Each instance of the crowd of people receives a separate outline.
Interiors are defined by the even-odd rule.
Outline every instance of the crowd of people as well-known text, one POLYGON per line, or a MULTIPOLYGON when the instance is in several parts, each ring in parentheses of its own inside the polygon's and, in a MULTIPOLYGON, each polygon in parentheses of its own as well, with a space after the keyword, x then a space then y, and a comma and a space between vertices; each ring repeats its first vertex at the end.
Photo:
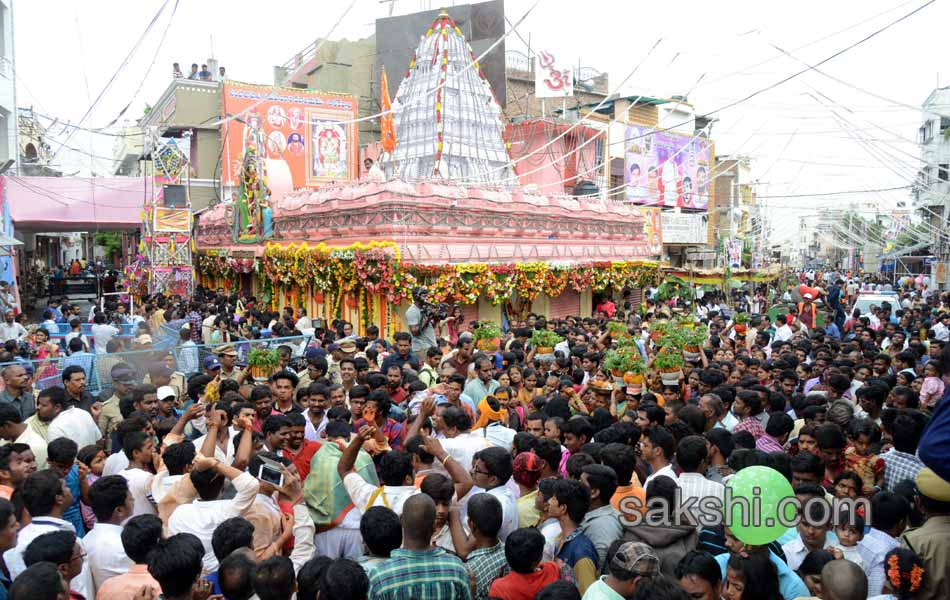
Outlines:
POLYGON ((508 320, 509 328, 496 340, 477 335, 458 306, 441 315, 419 288, 405 317, 406 329, 386 338, 378 327, 312 318, 299 306, 277 311, 250 296, 200 288, 192 298, 153 296, 130 307, 114 300, 88 310, 67 300, 51 301, 38 324, 8 311, 0 332, 4 339, 0 420, 0 599, 227 600, 486 599, 783 600, 950 599, 950 296, 907 290, 830 332, 836 313, 811 308, 852 301, 828 287, 790 286, 800 300, 770 319, 766 290, 749 290, 742 314, 719 292, 659 301, 653 289, 636 305, 629 293, 599 300, 591 316, 550 319, 534 314, 508 320), (774 474, 796 499, 795 522, 772 536, 711 515, 701 507, 712 499, 723 517, 736 481, 762 469, 774 474), (684 364, 675 382, 655 364, 663 354, 656 333, 672 322, 703 332, 704 343, 694 352, 683 351, 684 364), (641 354, 646 369, 642 383, 612 373, 605 360, 624 338, 641 354), (246 345, 273 342, 281 360, 265 374, 241 362, 246 345), (547 329, 563 340, 551 349, 534 346, 531 336, 547 329), (70 322, 69 340, 51 339, 51 328, 70 322), (160 331, 177 338, 158 351, 160 331))
POLYGON ((193 63, 187 77, 182 71, 179 63, 175 62, 173 65, 173 78, 178 79, 184 79, 206 81, 216 81, 221 82, 227 79, 225 67, 219 66, 217 74, 213 73, 209 68, 207 64, 201 64, 199 69, 199 63, 193 63))

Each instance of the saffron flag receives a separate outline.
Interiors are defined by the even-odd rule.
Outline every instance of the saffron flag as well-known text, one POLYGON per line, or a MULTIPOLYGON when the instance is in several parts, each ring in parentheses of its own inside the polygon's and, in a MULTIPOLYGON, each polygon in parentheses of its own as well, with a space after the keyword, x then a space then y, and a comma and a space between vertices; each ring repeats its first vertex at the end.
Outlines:
POLYGON ((380 119, 381 137, 381 144, 384 151, 388 153, 392 153, 396 146, 396 135, 390 98, 388 90, 388 82, 385 68, 381 69, 381 105, 383 114, 380 119))

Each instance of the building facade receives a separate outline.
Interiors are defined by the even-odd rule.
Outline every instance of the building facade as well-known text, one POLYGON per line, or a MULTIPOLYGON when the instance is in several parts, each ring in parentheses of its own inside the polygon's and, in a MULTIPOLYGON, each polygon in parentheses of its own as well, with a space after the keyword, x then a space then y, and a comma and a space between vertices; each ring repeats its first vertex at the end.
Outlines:
POLYGON ((914 205, 922 221, 930 232, 930 251, 936 257, 931 277, 934 283, 942 290, 950 289, 950 232, 947 227, 950 216, 950 112, 947 108, 950 103, 950 86, 934 89, 922 105, 921 125, 918 130, 918 142, 920 149, 922 165, 913 189, 914 205))
POLYGON ((13 23, 13 7, 12 0, 0 0, 0 166, 9 160, 17 161, 18 153, 18 144, 16 98, 14 42, 13 23))

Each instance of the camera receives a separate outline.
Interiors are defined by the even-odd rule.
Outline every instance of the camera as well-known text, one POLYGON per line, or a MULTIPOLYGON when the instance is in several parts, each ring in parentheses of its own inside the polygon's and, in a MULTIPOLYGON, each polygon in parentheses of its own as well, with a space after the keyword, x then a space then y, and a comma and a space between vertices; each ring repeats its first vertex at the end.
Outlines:
POLYGON ((436 321, 441 321, 446 319, 449 313, 450 308, 448 304, 444 303, 435 304, 427 302, 420 309, 423 314, 431 320, 436 321))

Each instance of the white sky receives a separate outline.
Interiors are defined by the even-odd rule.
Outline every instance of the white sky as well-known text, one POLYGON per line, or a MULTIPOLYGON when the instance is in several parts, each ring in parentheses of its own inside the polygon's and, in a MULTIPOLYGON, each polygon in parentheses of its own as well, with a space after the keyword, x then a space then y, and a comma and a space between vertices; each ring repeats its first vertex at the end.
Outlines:
MULTIPOLYGON (((950 66, 947 62, 946 23, 950 21, 948 2, 935 2, 915 15, 820 67, 823 72, 881 97, 863 93, 813 71, 720 113, 712 132, 718 155, 737 153, 751 156, 759 194, 766 197, 775 230, 771 241, 790 238, 797 233, 797 216, 825 206, 842 206, 853 200, 873 203, 886 213, 910 196, 908 190, 827 197, 783 198, 779 196, 849 190, 869 190, 909 185, 917 169, 915 137, 920 121, 919 106, 941 79, 950 86, 950 66)), ((792 3, 751 1, 659 3, 616 0, 586 3, 542 0, 507 42, 508 49, 523 49, 519 36, 573 61, 610 73, 612 91, 660 38, 662 42, 621 92, 662 97, 686 92, 700 115, 714 110, 801 70, 804 64, 781 54, 772 43, 813 65, 923 4, 927 0, 874 0, 841 2, 808 0, 792 3)), ((185 68, 214 54, 233 79, 270 84, 274 67, 328 32, 350 2, 283 0, 181 0, 163 44, 159 43, 176 0, 172 0, 144 42, 82 126, 103 128, 132 100, 126 119, 138 119, 146 102, 154 104, 169 83, 172 61, 185 68)), ((14 0, 18 104, 76 124, 113 75, 164 0, 14 0)), ((373 34, 375 19, 387 15, 390 7, 375 0, 359 0, 331 37, 353 39, 373 34)), ((112 160, 91 158, 76 151, 62 150, 56 160, 65 172, 110 174, 112 160)), ((114 138, 77 132, 67 144, 103 157, 111 157, 114 138)), ((437 1, 397 0, 394 15, 441 6, 437 1)), ((536 0, 506 0, 506 17, 515 23, 536 0)))

